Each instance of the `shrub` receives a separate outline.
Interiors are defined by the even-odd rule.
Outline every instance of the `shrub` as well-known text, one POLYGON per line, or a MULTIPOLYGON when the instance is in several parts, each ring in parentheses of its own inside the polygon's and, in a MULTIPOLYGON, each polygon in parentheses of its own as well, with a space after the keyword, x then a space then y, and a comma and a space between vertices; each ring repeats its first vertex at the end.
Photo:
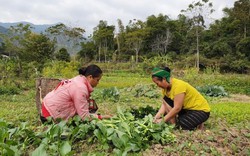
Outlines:
POLYGON ((208 95, 206 96, 216 97, 227 96, 228 94, 224 89, 222 86, 218 86, 206 85, 208 86, 198 87, 197 86, 197 90, 203 94, 208 95))
POLYGON ((131 93, 135 96, 133 97, 143 97, 154 98, 158 98, 160 95, 157 89, 157 86, 153 84, 138 84, 135 86, 131 87, 126 90, 129 92, 133 92, 131 93))
POLYGON ((91 96, 93 99, 98 101, 99 99, 99 101, 108 100, 114 102, 118 102, 120 99, 120 93, 118 89, 116 88, 118 87, 108 87, 110 88, 100 89, 95 89, 93 93, 92 92, 91 96))
POLYGON ((3 94, 11 95, 18 94, 22 91, 18 88, 13 86, 0 86, 0 95, 5 95, 3 94))
POLYGON ((103 99, 109 99, 115 102, 119 101, 120 95, 120 93, 116 87, 113 87, 109 88, 103 89, 102 94, 103 99))

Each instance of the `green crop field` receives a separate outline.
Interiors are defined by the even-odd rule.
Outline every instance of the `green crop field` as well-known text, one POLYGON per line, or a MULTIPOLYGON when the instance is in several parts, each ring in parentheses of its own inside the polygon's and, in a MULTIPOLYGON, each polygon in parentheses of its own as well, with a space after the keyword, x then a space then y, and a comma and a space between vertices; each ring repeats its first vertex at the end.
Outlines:
POLYGON ((187 131, 173 129, 173 126, 166 124, 154 124, 152 121, 155 111, 161 104, 161 90, 154 85, 151 81, 150 75, 124 72, 108 72, 104 74, 98 86, 93 93, 92 97, 96 100, 99 107, 98 112, 102 114, 112 114, 115 116, 110 120, 104 120, 100 121, 94 120, 90 122, 80 122, 79 118, 75 118, 67 123, 61 122, 57 124, 53 123, 46 125, 42 125, 39 120, 35 102, 35 80, 27 82, 25 89, 21 90, 16 93, 7 91, 1 88, 4 93, 0 95, 1 110, 0 115, 0 155, 250 155, 250 120, 249 75, 230 75, 230 78, 224 75, 199 74, 197 73, 180 77, 188 81, 196 86, 216 85, 224 87, 228 96, 220 97, 210 97, 205 95, 212 108, 210 118, 205 124, 205 130, 187 131), (138 110, 137 113, 144 113, 145 117, 141 118, 136 117, 131 110, 138 110), (151 109, 141 109, 147 107, 151 109), (199 79, 197 82, 197 75, 199 79))

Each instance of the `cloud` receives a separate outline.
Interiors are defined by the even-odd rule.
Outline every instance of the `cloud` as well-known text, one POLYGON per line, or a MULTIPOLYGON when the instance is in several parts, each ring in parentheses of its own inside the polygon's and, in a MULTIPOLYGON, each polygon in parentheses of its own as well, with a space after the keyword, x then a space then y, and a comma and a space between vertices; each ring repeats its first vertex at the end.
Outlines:
MULTIPOLYGON (((100 20, 104 20, 108 22, 109 25, 117 25, 117 19, 121 19, 124 25, 128 24, 129 20, 135 19, 139 19, 145 21, 148 16, 153 15, 157 15, 161 13, 168 16, 172 19, 176 19, 181 10, 187 8, 189 4, 195 0, 174 0, 176 1, 168 0, 135 0, 131 1, 127 0, 24 0, 10 0, 8 1, 4 0, 0 0, 0 13, 1 15, 0 22, 14 22, 25 21, 30 22, 36 24, 52 24, 60 22, 73 27, 81 27, 85 29, 88 34, 92 32, 93 28, 97 26, 100 20)), ((216 11, 213 16, 213 18, 220 18, 223 16, 222 9, 225 7, 232 7, 235 0, 209 0, 214 3, 214 8, 216 11)))

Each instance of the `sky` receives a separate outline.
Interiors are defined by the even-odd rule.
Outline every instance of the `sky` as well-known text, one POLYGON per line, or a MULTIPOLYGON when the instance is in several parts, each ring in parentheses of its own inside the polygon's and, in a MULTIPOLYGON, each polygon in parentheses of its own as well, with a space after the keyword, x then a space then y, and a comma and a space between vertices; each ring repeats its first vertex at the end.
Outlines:
MULTIPOLYGON (((108 25, 117 25, 117 19, 121 19, 125 27, 129 22, 129 20, 137 19, 139 20, 146 21, 147 17, 151 15, 157 16, 161 13, 164 15, 168 15, 172 19, 176 19, 181 12, 181 10, 187 9, 189 4, 193 2, 197 2, 199 0, 132 0, 65 0, 0 0, 0 22, 8 23, 26 21, 35 24, 55 24, 61 22, 71 27, 80 27, 86 30, 86 34, 90 34, 93 32, 93 28, 97 26, 100 20, 104 20, 107 21, 108 25)), ((213 4, 213 9, 216 11, 210 16, 210 20, 219 19, 224 16, 222 9, 226 7, 231 8, 236 0, 210 0, 213 4)))

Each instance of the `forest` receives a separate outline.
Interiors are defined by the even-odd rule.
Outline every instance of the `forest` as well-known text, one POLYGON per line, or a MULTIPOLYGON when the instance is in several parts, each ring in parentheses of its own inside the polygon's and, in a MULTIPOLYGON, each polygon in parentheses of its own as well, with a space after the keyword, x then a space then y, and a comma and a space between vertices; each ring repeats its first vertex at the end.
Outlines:
POLYGON ((250 4, 248 0, 239 0, 234 3, 234 7, 230 8, 224 8, 224 17, 207 24, 210 16, 214 11, 212 3, 207 0, 191 3, 186 10, 182 10, 177 19, 171 19, 166 15, 161 14, 148 16, 146 21, 142 21, 138 19, 131 19, 128 25, 124 25, 121 19, 117 19, 118 27, 108 24, 108 21, 100 20, 98 25, 93 28, 93 33, 87 37, 83 37, 85 32, 84 28, 76 27, 69 27, 62 23, 50 27, 43 33, 38 34, 33 32, 29 24, 26 25, 22 24, 10 27, 7 33, 2 33, 0 36, 1 43, 0 50, 1 57, 7 57, 13 61, 16 65, 17 75, 23 73, 25 68, 31 65, 39 72, 41 72, 45 63, 54 60, 61 60, 65 61, 76 60, 83 62, 97 61, 98 62, 133 62, 135 63, 147 61, 155 57, 167 59, 167 65, 179 68, 197 67, 203 69, 207 67, 224 72, 245 73, 249 73, 250 65, 250 11, 249 13, 250 4), (62 44, 62 39, 66 39, 68 46, 62 44))

